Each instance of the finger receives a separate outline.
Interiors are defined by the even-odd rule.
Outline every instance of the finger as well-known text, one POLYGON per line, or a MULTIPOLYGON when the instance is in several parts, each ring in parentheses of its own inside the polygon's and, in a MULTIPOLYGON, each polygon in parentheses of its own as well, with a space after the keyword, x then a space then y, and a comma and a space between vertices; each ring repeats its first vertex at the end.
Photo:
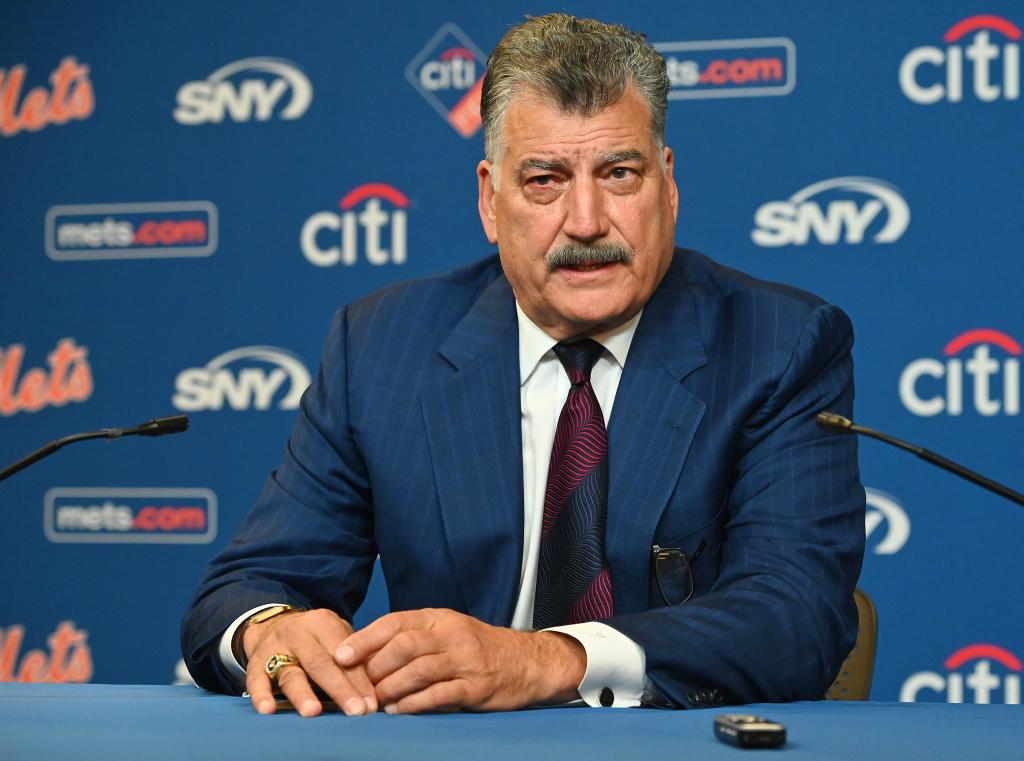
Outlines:
POLYGON ((350 676, 341 669, 319 641, 314 639, 306 643, 297 651, 297 655, 307 676, 323 689, 332 700, 348 715, 363 715, 369 710, 371 697, 376 702, 376 695, 363 667, 349 670, 361 684, 354 684, 350 676), (361 678, 357 672, 363 672, 361 678))
POLYGON ((258 713, 265 714, 271 714, 275 712, 276 708, 271 682, 265 671, 265 661, 249 661, 246 676, 246 689, 249 694, 253 706, 258 713))
POLYGON ((303 668, 298 665, 290 665, 278 671, 277 684, 280 690, 302 717, 311 717, 319 715, 322 711, 322 705, 313 692, 303 668))
POLYGON ((463 680, 453 680, 434 684, 422 690, 406 696, 396 702, 385 704, 385 712, 390 714, 421 713, 425 712, 448 711, 462 707, 466 701, 466 689, 463 680))
POLYGON ((401 631, 394 636, 379 650, 370 656, 366 663, 366 672, 370 680, 376 685, 384 678, 419 658, 442 651, 439 640, 431 632, 417 630, 415 631, 401 631))
POLYGON ((366 711, 370 713, 376 712, 379 708, 379 702, 374 685, 367 673, 365 666, 361 664, 357 666, 349 668, 342 668, 341 671, 351 684, 353 688, 362 698, 366 706, 366 711))
POLYGON ((410 695, 423 691, 435 684, 446 683, 454 677, 451 659, 447 653, 429 655, 415 659, 377 683, 376 688, 378 697, 384 705, 393 704, 410 695))
POLYGON ((336 650, 339 643, 352 633, 352 628, 348 623, 334 614, 324 617, 323 624, 310 631, 325 651, 306 669, 307 673, 317 672, 312 676, 317 684, 349 715, 378 711, 379 705, 373 683, 367 675, 363 665, 349 668, 340 667, 330 655, 336 650), (361 709, 356 703, 351 702, 353 697, 352 690, 365 706, 361 709))
POLYGON ((371 655, 379 650, 399 632, 428 627, 429 621, 429 611, 421 610, 414 610, 388 614, 379 618, 359 631, 348 636, 337 649, 334 655, 340 665, 351 666, 363 662, 371 655))

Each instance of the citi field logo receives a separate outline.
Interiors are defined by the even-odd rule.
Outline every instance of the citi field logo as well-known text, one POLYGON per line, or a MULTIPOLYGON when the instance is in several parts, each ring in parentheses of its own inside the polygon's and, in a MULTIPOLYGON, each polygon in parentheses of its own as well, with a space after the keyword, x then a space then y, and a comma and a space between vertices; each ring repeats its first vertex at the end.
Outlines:
POLYGON ((664 55, 670 83, 668 99, 727 98, 788 95, 796 85, 796 46, 788 37, 658 43, 653 46, 664 55))
POLYGON ((480 115, 480 100, 486 63, 486 58, 467 35, 454 23, 448 22, 439 29, 426 45, 408 65, 405 71, 407 79, 437 112, 464 138, 472 137, 479 129, 482 123, 480 115))
POLYGON ((95 101, 88 65, 79 64, 75 56, 66 56, 49 77, 52 91, 43 86, 38 86, 27 92, 23 100, 21 94, 27 72, 26 64, 19 64, 6 69, 0 69, 0 135, 10 137, 22 131, 38 131, 49 125, 63 125, 73 120, 85 120, 93 114, 95 101))
POLYGON ((217 497, 208 489, 169 488, 165 489, 145 488, 60 488, 47 490, 44 500, 44 532, 49 541, 57 543, 130 543, 203 544, 212 542, 217 533, 217 497))
POLYGON ((37 412, 48 406, 58 407, 74 402, 84 402, 91 398, 94 388, 92 372, 88 359, 88 349, 77 344, 74 338, 67 337, 60 340, 54 350, 47 355, 47 368, 31 368, 21 372, 26 350, 23 344, 13 344, 7 347, 0 347, 0 416, 7 417, 20 412, 32 413, 37 412))
POLYGON ((185 83, 177 92, 177 106, 172 117, 180 124, 191 126, 208 123, 220 123, 227 117, 236 122, 268 121, 277 113, 282 120, 296 120, 304 114, 312 101, 313 89, 310 81, 297 64, 283 59, 268 57, 255 57, 241 60, 225 65, 212 73, 204 80, 185 83))
POLYGON ((51 206, 45 217, 45 251, 50 258, 59 261, 201 257, 210 256, 217 249, 218 217, 216 205, 207 201, 51 206))
POLYGON ((904 702, 918 702, 920 694, 927 692, 933 693, 948 703, 964 703, 967 696, 967 702, 978 704, 1000 703, 1016 705, 1020 703, 1022 663, 1016 656, 1001 647, 990 644, 975 644, 961 648, 948 657, 944 663, 945 673, 926 671, 914 673, 901 686, 899 701, 904 702), (964 665, 972 665, 970 671, 964 669, 964 665), (998 668, 993 671, 993 663, 998 668))
POLYGON ((302 394, 310 383, 310 375, 303 363, 292 353, 280 348, 268 346, 246 346, 220 354, 202 367, 188 368, 177 375, 172 403, 179 410, 189 412, 219 410, 226 406, 234 410, 267 410, 278 399, 277 407, 282 410, 293 410, 297 408, 302 394))
POLYGON ((923 46, 913 49, 902 59, 899 69, 899 85, 906 97, 917 104, 930 105, 941 101, 960 102, 964 99, 964 68, 972 69, 968 90, 981 102, 1019 99, 1021 70, 1019 41, 1023 33, 1016 25, 997 15, 976 15, 962 19, 947 30, 942 39, 947 47, 923 46), (993 32, 1002 45, 993 42, 993 32))
POLYGON ((404 264, 407 256, 407 210, 410 204, 406 195, 393 186, 382 183, 369 183, 356 187, 339 200, 340 213, 332 211, 321 211, 310 216, 302 226, 300 240, 301 251, 309 262, 321 268, 342 264, 352 267, 362 258, 374 265, 404 264), (381 202, 386 202, 391 208, 387 211, 381 202))
POLYGON ((756 210, 751 238, 756 245, 763 247, 799 246, 806 245, 812 237, 821 245, 860 244, 867 238, 878 245, 898 241, 910 223, 910 208, 897 188, 879 179, 852 176, 834 178, 818 182, 799 190, 787 200, 767 202, 756 210))
POLYGON ((969 403, 978 414, 989 417, 1001 414, 1013 416, 1019 414, 1021 394, 1020 365, 1021 345, 1007 334, 989 328, 977 328, 953 337, 941 351, 945 359, 921 358, 910 362, 902 372, 899 381, 900 402, 914 415, 928 417, 944 414, 956 416, 963 414, 965 405, 969 403), (965 400, 965 372, 970 378, 971 392, 969 400, 965 400))
POLYGON ((866 500, 865 527, 869 545, 877 540, 871 551, 878 555, 891 555, 900 551, 908 541, 911 531, 911 524, 905 509, 895 497, 879 490, 866 488, 866 500))

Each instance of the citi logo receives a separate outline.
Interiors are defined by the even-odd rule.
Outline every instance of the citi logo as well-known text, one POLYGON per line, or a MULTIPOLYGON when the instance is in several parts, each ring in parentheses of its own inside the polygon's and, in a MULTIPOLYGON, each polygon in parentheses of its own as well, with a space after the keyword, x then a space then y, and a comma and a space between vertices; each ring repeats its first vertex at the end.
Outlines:
POLYGON ((963 414, 965 403, 964 374, 970 375, 972 390, 969 403, 978 414, 985 416, 1019 415, 1021 394, 1020 367, 1021 344, 1006 334, 992 329, 980 328, 965 332, 954 338, 943 348, 944 361, 933 358, 920 358, 909 363, 901 374, 899 381, 899 394, 901 402, 913 414, 929 418, 943 413, 954 416, 963 414), (1000 362, 993 354, 993 347, 997 348, 1005 355, 1000 362), (961 354, 972 347, 966 362, 961 354))
POLYGON ((268 410, 275 398, 280 396, 277 407, 283 410, 297 409, 302 394, 311 382, 309 372, 297 357, 284 349, 267 346, 248 346, 232 350, 215 357, 203 367, 185 369, 177 377, 172 402, 178 410, 189 412, 222 409, 225 405, 235 410, 268 410), (282 396, 277 393, 284 389, 288 389, 282 396))
POLYGON ((875 544, 872 553, 879 555, 891 555, 900 551, 908 541, 911 530, 910 520, 905 510, 896 498, 882 491, 871 488, 865 488, 867 507, 865 518, 866 537, 871 541, 876 533, 882 534, 881 540, 875 544))
POLYGON ((941 101, 960 102, 964 99, 964 58, 968 59, 972 74, 969 88, 977 99, 984 102, 991 102, 999 99, 1016 100, 1020 97, 1020 48, 1021 30, 1007 19, 993 15, 974 15, 957 22, 942 36, 947 47, 924 46, 913 49, 902 60, 899 69, 899 84, 906 97, 917 104, 930 105, 941 101), (1001 47, 992 41, 992 32, 1005 39, 1001 47), (956 44, 974 32, 967 45, 956 44))
POLYGON ((354 188, 339 201, 341 212, 321 211, 310 216, 302 226, 300 240, 301 251, 309 262, 322 268, 341 264, 352 266, 359 261, 360 255, 373 265, 405 264, 407 253, 407 211, 409 200, 402 192, 390 185, 382 183, 368 183, 354 188), (381 202, 386 201, 391 208, 387 212, 381 202))
POLYGON ((477 66, 473 53, 467 48, 463 46, 455 46, 441 53, 438 60, 427 61, 419 70, 419 82, 426 89, 434 92, 453 89, 466 90, 473 86, 477 79, 477 66))
POLYGON ((965 703, 965 688, 970 691, 970 702, 977 704, 1003 703, 1016 705, 1020 703, 1022 662, 1009 651, 992 644, 976 644, 964 647, 950 655, 944 663, 945 674, 932 671, 924 671, 913 674, 901 686, 899 701, 904 702, 918 702, 918 695, 925 690, 936 693, 948 703, 965 703), (973 660, 973 669, 965 675, 960 669, 973 660), (1002 675, 993 671, 993 662, 1001 666, 1002 675))
POLYGON ((842 243, 853 245, 862 243, 872 225, 884 211, 885 224, 877 225, 870 237, 871 242, 881 244, 894 243, 905 233, 910 221, 910 207, 897 189, 884 181, 868 177, 835 177, 802 188, 785 201, 773 201, 760 206, 755 213, 755 227, 751 233, 752 242, 761 247, 801 246, 807 244, 812 236, 822 245, 836 245, 842 243))
POLYGON ((464 138, 472 137, 481 127, 480 100, 486 63, 486 58, 468 36, 454 23, 448 22, 442 26, 408 65, 405 72, 407 79, 437 112, 464 138))
POLYGON ((234 122, 269 121, 287 92, 291 97, 279 112, 280 119, 296 120, 306 112, 312 100, 313 89, 309 80, 296 63, 266 56, 240 60, 217 69, 205 80, 185 83, 177 92, 177 105, 172 115, 178 123, 190 126, 208 123, 221 123, 227 115, 234 122))

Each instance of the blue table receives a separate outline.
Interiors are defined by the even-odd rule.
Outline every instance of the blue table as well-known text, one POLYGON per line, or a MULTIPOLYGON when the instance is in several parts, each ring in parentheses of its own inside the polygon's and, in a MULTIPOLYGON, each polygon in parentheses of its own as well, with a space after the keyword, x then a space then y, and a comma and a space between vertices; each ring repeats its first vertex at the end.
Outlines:
POLYGON ((114 759, 185 761, 208 759, 236 761, 298 761, 302 759, 425 761, 471 761, 475 759, 557 759, 679 761, 773 757, 844 761, 968 759, 1024 759, 1024 710, 1021 706, 818 702, 752 706, 747 709, 786 724, 790 740, 781 751, 742 751, 722 744, 713 737, 712 720, 719 710, 679 711, 555 708, 508 713, 349 717, 336 713, 305 720, 293 713, 261 716, 254 713, 245 699, 206 694, 192 687, 150 686, 0 684, 0 758, 4 761, 110 761, 114 759))

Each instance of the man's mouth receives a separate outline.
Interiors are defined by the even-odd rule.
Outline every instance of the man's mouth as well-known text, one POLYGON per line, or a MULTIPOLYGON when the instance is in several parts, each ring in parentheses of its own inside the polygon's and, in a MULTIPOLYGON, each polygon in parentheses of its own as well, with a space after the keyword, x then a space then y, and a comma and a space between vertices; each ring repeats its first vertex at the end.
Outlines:
POLYGON ((614 263, 608 262, 587 262, 585 263, 569 265, 565 268, 580 272, 590 272, 599 269, 611 266, 614 263))
POLYGON ((608 243, 597 245, 585 245, 578 243, 570 243, 553 250, 544 257, 550 273, 558 270, 588 273, 612 267, 613 264, 622 264, 627 266, 633 261, 633 253, 622 243, 608 243))

